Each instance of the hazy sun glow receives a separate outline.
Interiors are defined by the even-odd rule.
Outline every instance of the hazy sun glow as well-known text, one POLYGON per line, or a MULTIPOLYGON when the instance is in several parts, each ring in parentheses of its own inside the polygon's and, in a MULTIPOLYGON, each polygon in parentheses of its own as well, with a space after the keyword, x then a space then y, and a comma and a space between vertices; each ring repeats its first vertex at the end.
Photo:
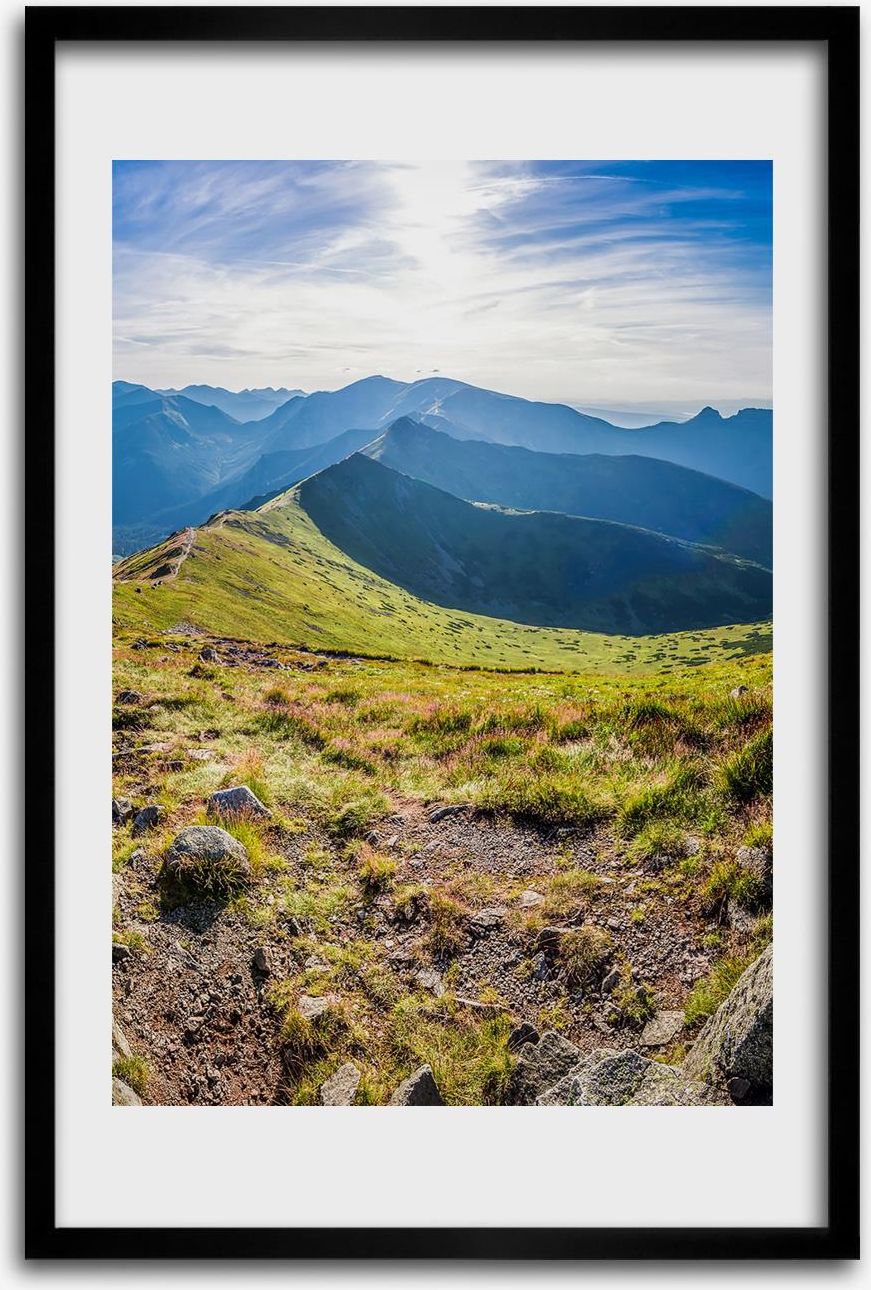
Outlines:
POLYGON ((260 385, 331 389, 377 371, 406 381, 437 372, 527 397, 624 406, 634 402, 769 400, 771 380, 771 168, 765 162, 444 162, 427 163, 337 162, 117 162, 114 187, 115 376, 160 387, 204 381, 233 388, 260 385))

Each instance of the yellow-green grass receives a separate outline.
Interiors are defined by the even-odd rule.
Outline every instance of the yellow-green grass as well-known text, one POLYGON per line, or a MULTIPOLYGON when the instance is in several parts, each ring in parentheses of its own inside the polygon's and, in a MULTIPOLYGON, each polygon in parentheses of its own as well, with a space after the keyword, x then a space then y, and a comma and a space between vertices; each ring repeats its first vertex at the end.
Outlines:
MULTIPOLYGON (((275 935, 285 935, 288 916, 302 924, 297 961, 312 955, 322 963, 273 986, 275 1006, 284 1018, 288 1100, 313 1103, 324 1078, 351 1059, 363 1071, 357 1102, 384 1103, 401 1079, 427 1060, 449 1103, 497 1101, 513 1061, 506 1044, 511 1022, 495 998, 492 1016, 458 1002, 449 965, 462 950, 464 919, 476 909, 504 902, 513 930, 527 926, 532 941, 543 921, 597 918, 614 889, 599 874, 626 874, 635 883, 642 928, 657 926, 659 910, 680 906, 693 921, 699 943, 712 930, 708 912, 713 894, 745 897, 733 864, 739 845, 770 845, 771 656, 763 653, 657 670, 616 673, 597 663, 584 670, 512 672, 366 657, 319 657, 284 646, 262 647, 284 670, 227 665, 227 646, 215 639, 220 661, 206 665, 197 659, 204 640, 154 629, 185 619, 217 632, 222 624, 195 617, 191 604, 171 603, 164 622, 128 622, 126 606, 178 595, 187 561, 177 581, 155 591, 121 584, 122 622, 116 624, 114 688, 140 693, 140 702, 118 705, 116 743, 115 795, 161 803, 167 813, 156 832, 133 840, 129 825, 114 831, 114 865, 120 872, 140 846, 157 872, 161 854, 179 827, 201 819, 208 794, 229 784, 247 783, 273 811, 270 821, 240 823, 258 881, 234 901, 234 910, 275 935), (478 872, 457 857, 431 883, 417 954, 443 972, 447 993, 439 1000, 397 975, 366 920, 350 942, 335 932, 378 901, 400 904, 413 893, 402 849, 386 852, 365 840, 394 811, 444 801, 466 802, 552 831, 567 825, 581 832, 601 862, 595 874, 575 863, 568 844, 551 871, 530 877, 478 872), (337 996, 323 1020, 307 1023, 297 1007, 300 993, 337 996), (524 912, 518 897, 531 885, 545 902, 524 912), (131 649, 137 635, 148 637, 154 648, 131 649), (209 750, 211 760, 191 759, 190 753, 209 750)), ((718 928, 718 951, 733 962, 684 1003, 697 1025, 753 947, 718 928)), ((611 1003, 629 1027, 642 1023, 653 1007, 651 990, 625 970, 611 1003)), ((546 1001, 532 1017, 536 1024, 572 1030, 569 995, 546 1001)), ((563 965, 566 991, 575 989, 587 959, 570 940, 563 965)), ((133 928, 117 926, 117 938, 148 938, 149 927, 142 914, 133 928)), ((133 883, 146 899, 146 877, 140 864, 133 883)), ((275 622, 261 638, 282 639, 275 622)))
POLYGON ((697 666, 713 660, 736 659, 771 649, 770 622, 643 637, 611 636, 566 629, 536 627, 441 607, 422 600, 353 561, 329 541, 300 507, 290 504, 254 513, 230 512, 197 531, 193 548, 176 575, 163 579, 154 576, 165 564, 171 541, 123 560, 114 569, 114 620, 117 628, 144 633, 164 630, 183 620, 211 633, 256 641, 279 641, 312 649, 498 669, 531 669, 625 673, 666 672, 682 665, 697 666))

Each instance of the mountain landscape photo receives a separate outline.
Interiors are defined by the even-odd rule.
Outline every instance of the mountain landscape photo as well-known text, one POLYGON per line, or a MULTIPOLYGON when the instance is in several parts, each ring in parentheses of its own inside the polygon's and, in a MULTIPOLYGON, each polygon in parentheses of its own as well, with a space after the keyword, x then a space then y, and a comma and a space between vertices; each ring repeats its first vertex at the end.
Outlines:
POLYGON ((771 169, 763 162, 154 162, 114 163, 115 376, 111 391, 113 490, 112 1100, 117 1105, 756 1105, 772 1102, 772 721, 773 411, 771 405, 771 169))

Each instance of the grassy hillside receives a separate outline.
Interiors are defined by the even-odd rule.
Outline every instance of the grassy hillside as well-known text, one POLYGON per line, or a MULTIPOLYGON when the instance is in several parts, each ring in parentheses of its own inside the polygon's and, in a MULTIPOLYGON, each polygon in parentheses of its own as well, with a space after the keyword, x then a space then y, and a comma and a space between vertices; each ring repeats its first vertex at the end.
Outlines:
POLYGON ((270 504, 259 513, 231 513, 197 531, 191 550, 176 574, 167 577, 166 570, 175 566, 183 547, 180 536, 114 566, 114 621, 120 632, 148 633, 167 629, 180 622, 189 622, 206 631, 251 640, 281 641, 311 648, 493 668, 562 670, 651 671, 758 653, 770 649, 770 625, 764 622, 712 630, 635 638, 531 627, 493 618, 447 610, 417 598, 350 559, 329 542, 299 506, 270 504))
POLYGON ((471 504, 357 454, 304 481, 287 499, 306 510, 322 533, 350 557, 421 598, 442 605, 535 625, 638 635, 756 621, 771 612, 771 578, 763 568, 639 528, 549 512, 510 512, 471 504))
POLYGON ((558 454, 469 440, 463 442, 406 417, 398 421, 364 450, 366 455, 393 469, 464 499, 529 510, 554 511, 638 526, 693 542, 719 547, 770 567, 772 552, 772 503, 746 490, 704 474, 649 457, 558 454))

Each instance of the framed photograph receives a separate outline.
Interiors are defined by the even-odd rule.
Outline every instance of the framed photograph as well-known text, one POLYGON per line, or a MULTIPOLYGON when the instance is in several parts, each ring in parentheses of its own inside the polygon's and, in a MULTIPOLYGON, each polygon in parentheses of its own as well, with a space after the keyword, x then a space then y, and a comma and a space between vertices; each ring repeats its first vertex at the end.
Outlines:
POLYGON ((27 591, 38 631, 29 638, 26 1245, 30 1257, 852 1258, 858 1243, 858 665, 858 9, 58 9, 26 12, 27 591))

